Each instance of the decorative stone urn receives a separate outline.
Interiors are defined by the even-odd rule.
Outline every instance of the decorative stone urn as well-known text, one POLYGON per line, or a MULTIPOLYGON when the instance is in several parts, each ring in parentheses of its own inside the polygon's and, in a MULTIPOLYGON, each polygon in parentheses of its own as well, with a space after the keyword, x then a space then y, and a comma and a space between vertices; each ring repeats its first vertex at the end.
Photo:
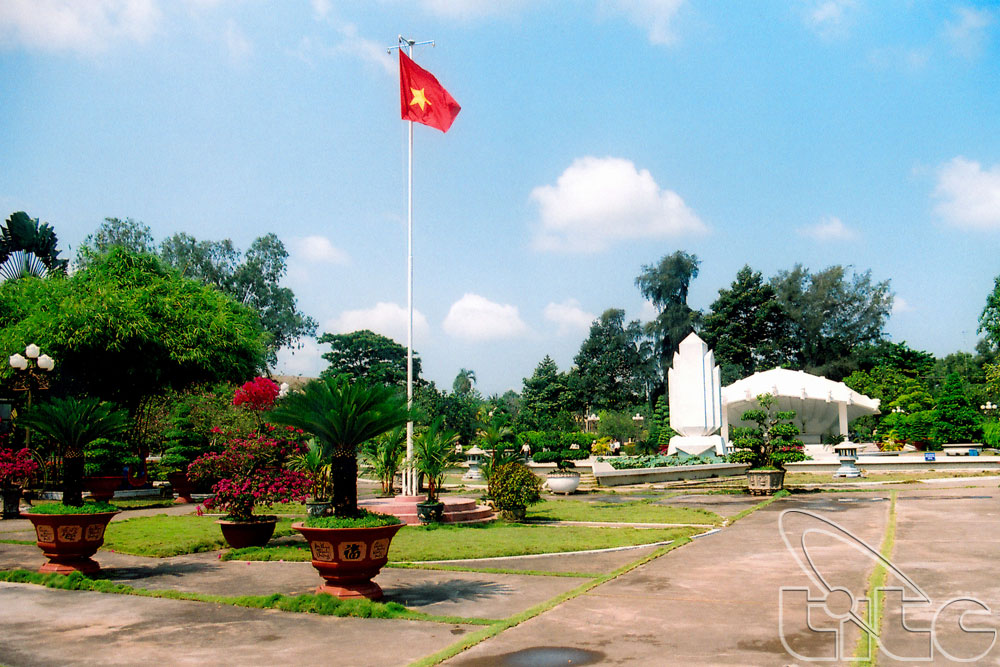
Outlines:
POLYGON ((75 570, 87 575, 100 571, 100 566, 92 557, 103 544, 105 531, 108 523, 118 512, 110 512, 90 514, 43 514, 25 513, 20 516, 31 521, 36 533, 36 543, 48 560, 38 571, 43 573, 69 574, 75 570))
POLYGON ((269 542, 274 533, 277 521, 277 516, 261 516, 252 521, 233 521, 221 519, 216 521, 220 526, 224 539, 230 547, 235 549, 251 547, 263 547, 269 542))
POLYGON ((194 490, 194 485, 188 480, 186 471, 182 471, 167 474, 167 478, 174 492, 179 496, 174 502, 178 504, 193 503, 194 501, 191 495, 194 490))
POLYGON ((783 488, 783 483, 785 472, 784 470, 748 470, 746 474, 748 481, 748 490, 753 495, 772 495, 783 488))
POLYGON ((386 563, 391 540, 404 524, 365 528, 311 528, 298 521, 291 527, 301 533, 309 543, 312 556, 312 564, 318 571, 325 583, 316 588, 316 593, 327 593, 343 599, 364 598, 379 600, 383 595, 381 587, 372 580, 386 563))
POLYGON ((549 490, 553 493, 571 494, 575 492, 580 485, 581 479, 579 472, 569 471, 558 471, 549 473, 546 477, 549 490))

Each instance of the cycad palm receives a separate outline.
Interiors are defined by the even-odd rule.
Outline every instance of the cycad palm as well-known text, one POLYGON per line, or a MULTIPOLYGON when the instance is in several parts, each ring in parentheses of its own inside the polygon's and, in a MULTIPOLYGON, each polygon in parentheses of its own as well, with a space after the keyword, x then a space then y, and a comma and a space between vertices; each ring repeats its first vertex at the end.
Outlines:
POLYGON ((409 417, 405 398, 394 388, 368 385, 362 382, 350 382, 346 377, 312 381, 299 393, 290 393, 269 416, 270 421, 297 427, 313 435, 319 441, 321 458, 331 463, 334 515, 342 517, 357 517, 357 461, 358 447, 364 442, 405 424, 409 417))
POLYGON ((21 424, 53 440, 62 452, 64 461, 63 484, 63 504, 77 506, 82 506, 82 486, 84 466, 84 447, 99 438, 113 438, 126 430, 128 423, 128 414, 94 398, 77 399, 70 398, 57 398, 34 407, 20 418, 21 424))

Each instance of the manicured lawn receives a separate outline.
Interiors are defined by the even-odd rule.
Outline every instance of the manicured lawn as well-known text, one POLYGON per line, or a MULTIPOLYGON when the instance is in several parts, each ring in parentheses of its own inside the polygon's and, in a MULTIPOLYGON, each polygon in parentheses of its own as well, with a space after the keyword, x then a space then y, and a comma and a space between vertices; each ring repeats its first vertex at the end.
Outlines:
POLYGON ((547 500, 528 508, 528 519, 603 522, 696 524, 714 525, 722 522, 722 517, 714 513, 699 509, 655 505, 643 500, 627 502, 613 502, 566 500, 547 500))
MULTIPOLYGON (((216 517, 190 515, 174 516, 162 514, 148 517, 140 517, 110 523, 106 531, 103 549, 141 556, 163 557, 221 549, 226 547, 220 528, 215 522, 216 517)), ((276 536, 292 534, 291 519, 280 519, 275 531, 276 536)))
MULTIPOLYGON (((407 526, 396 535, 390 548, 390 561, 418 561, 500 557, 519 555, 562 552, 636 545, 673 540, 701 532, 699 528, 680 527, 649 529, 627 528, 601 528, 578 526, 546 526, 498 523, 481 526, 456 526, 442 525, 434 527, 407 526)), ((234 550, 224 555, 223 559, 307 561, 311 559, 307 545, 303 544, 255 549, 234 550)))

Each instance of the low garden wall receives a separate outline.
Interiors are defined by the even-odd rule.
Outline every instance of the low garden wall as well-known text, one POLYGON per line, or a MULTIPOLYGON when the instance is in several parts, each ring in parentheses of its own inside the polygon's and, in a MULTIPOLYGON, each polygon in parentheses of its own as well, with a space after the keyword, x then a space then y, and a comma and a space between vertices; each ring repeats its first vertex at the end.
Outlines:
POLYGON ((592 465, 594 475, 600 485, 605 486, 614 486, 683 480, 705 479, 744 475, 748 467, 747 464, 728 463, 685 465, 653 468, 615 469, 607 462, 594 461, 592 465))

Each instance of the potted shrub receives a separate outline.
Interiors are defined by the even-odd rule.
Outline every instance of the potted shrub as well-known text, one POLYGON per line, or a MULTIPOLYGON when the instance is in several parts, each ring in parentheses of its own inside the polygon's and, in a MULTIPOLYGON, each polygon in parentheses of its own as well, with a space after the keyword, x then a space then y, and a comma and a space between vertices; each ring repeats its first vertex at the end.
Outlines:
POLYGON ((307 444, 307 451, 293 456, 289 464, 290 469, 304 473, 309 477, 310 483, 309 490, 310 498, 306 503, 308 516, 314 517, 324 516, 330 514, 332 506, 332 486, 330 465, 323 459, 320 445, 315 438, 310 438, 307 444))
POLYGON ((382 597, 382 589, 371 580, 385 564, 391 539, 403 524, 398 518, 359 510, 357 503, 358 447, 364 442, 405 424, 409 418, 406 400, 397 390, 380 385, 372 386, 342 377, 317 380, 306 385, 301 392, 288 394, 270 414, 270 420, 297 427, 314 436, 320 445, 322 458, 330 465, 332 486, 333 517, 312 517, 293 525, 310 543, 313 564, 325 582, 316 590, 344 598, 365 597, 376 600, 382 597))
POLYGON ((212 487, 213 495, 203 503, 205 507, 224 510, 227 514, 218 521, 226 542, 233 548, 266 545, 273 535, 277 520, 276 516, 254 514, 254 508, 259 505, 270 508, 275 502, 305 501, 311 480, 305 473, 291 470, 288 465, 290 458, 305 451, 305 446, 300 437, 301 433, 290 427, 283 432, 265 424, 263 433, 232 437, 225 444, 221 452, 204 454, 191 463, 188 469, 188 477, 193 481, 216 480, 212 487))
POLYGON ((28 478, 40 468, 27 448, 15 449, 7 447, 7 436, 3 434, 0 438, 0 492, 2 492, 3 508, 2 518, 7 519, 15 519, 20 517, 19 504, 22 486, 28 478))
POLYGON ((783 488, 785 463, 807 459, 802 451, 803 443, 795 437, 801 432, 791 421, 795 416, 795 411, 780 411, 776 409, 777 400, 772 394, 761 394, 756 397, 759 408, 745 411, 740 419, 746 422, 754 422, 756 426, 741 429, 733 440, 733 446, 739 450, 729 457, 730 462, 749 463, 750 467, 747 471, 748 489, 752 495, 770 495, 783 488))
POLYGON ((84 455, 84 486, 91 493, 91 497, 97 501, 110 501, 125 478, 124 466, 135 466, 139 461, 138 456, 131 452, 128 444, 122 441, 108 438, 98 438, 86 445, 84 455))
POLYGON ((86 446, 99 438, 114 438, 126 430, 128 414, 94 398, 77 399, 71 397, 54 399, 30 409, 20 419, 22 425, 54 441, 63 459, 62 503, 35 506, 23 516, 31 521, 36 531, 37 543, 48 560, 39 571, 66 574, 76 570, 89 575, 99 570, 100 566, 92 557, 103 543, 104 532, 108 523, 119 509, 105 502, 84 503, 82 496, 86 446))
POLYGON ((413 450, 414 458, 413 464, 416 471, 422 474, 427 482, 427 497, 425 501, 417 503, 418 517, 422 523, 440 522, 444 506, 438 496, 446 471, 459 461, 455 447, 459 440, 458 432, 444 428, 444 417, 438 417, 422 432, 415 437, 413 450))
POLYGON ((495 510, 506 520, 519 521, 525 518, 527 506, 541 501, 541 480, 524 464, 517 462, 513 462, 498 466, 494 470, 488 486, 488 492, 495 510))
MULTIPOLYGON (((536 453, 533 457, 534 463, 552 463, 556 464, 556 469, 546 475, 546 484, 551 492, 569 494, 575 492, 580 483, 580 474, 572 468, 575 467, 573 450, 556 450, 536 453)), ((575 450, 582 452, 586 450, 575 450)))
POLYGON ((394 477, 401 468, 406 452, 406 428, 398 427, 376 438, 366 441, 361 447, 360 455, 365 468, 377 477, 381 481, 383 497, 390 497, 394 495, 393 487, 394 477))
POLYGON ((196 458, 209 450, 209 439, 207 435, 198 431, 192 418, 193 405, 185 401, 176 405, 170 419, 170 427, 164 433, 164 452, 160 459, 159 465, 177 496, 176 502, 181 504, 194 502, 191 495, 194 491, 194 486, 187 476, 187 468, 196 458))

